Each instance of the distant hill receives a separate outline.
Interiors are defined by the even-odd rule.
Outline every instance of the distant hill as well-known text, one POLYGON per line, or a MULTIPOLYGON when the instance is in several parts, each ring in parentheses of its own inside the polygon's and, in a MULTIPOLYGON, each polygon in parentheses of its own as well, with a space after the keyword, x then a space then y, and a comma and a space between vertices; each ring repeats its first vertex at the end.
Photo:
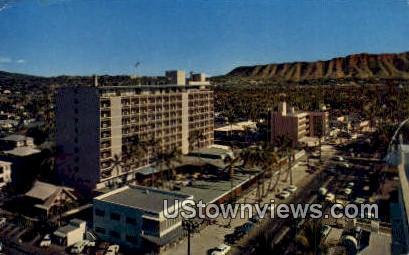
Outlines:
POLYGON ((359 54, 355 54, 344 57, 340 57, 325 61, 305 62, 299 62, 245 66, 237 67, 223 77, 226 78, 246 78, 255 80, 259 79, 275 81, 287 81, 294 82, 325 79, 392 79, 409 79, 409 52, 395 54, 369 54, 365 53, 359 54))
MULTIPOLYGON (((65 75, 50 77, 45 77, 0 71, 0 87, 5 88, 24 88, 28 89, 33 88, 45 88, 51 86, 74 86, 78 85, 83 86, 92 86, 94 83, 94 76, 73 76, 65 75)), ((98 77, 98 81, 101 86, 108 85, 124 85, 147 84, 166 83, 165 77, 157 76, 159 77, 150 77, 144 76, 136 78, 133 78, 128 75, 102 75, 98 77)))

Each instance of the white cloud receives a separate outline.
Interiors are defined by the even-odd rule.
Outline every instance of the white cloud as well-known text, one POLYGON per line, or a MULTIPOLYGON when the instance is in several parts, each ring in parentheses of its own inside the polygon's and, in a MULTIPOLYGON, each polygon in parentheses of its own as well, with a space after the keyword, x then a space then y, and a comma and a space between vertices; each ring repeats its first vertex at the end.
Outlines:
POLYGON ((13 4, 15 0, 0 0, 0 12, 10 7, 11 5, 12 4, 13 4))
POLYGON ((16 63, 21 64, 25 64, 26 62, 26 60, 24 59, 18 59, 16 62, 16 63))
POLYGON ((12 61, 12 59, 7 57, 1 57, 0 55, 0 64, 9 63, 13 62, 12 61))

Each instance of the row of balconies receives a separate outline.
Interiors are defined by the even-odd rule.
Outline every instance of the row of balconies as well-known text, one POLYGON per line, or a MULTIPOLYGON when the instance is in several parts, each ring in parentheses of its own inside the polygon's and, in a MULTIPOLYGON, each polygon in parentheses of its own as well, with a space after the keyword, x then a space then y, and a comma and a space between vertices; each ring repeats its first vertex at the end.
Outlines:
POLYGON ((105 131, 101 132, 101 136, 100 134, 101 139, 104 139, 111 138, 111 132, 109 131, 105 131))
MULTIPOLYGON (((124 110, 122 111, 122 115, 127 116, 125 115, 130 115, 147 114, 152 114, 159 113, 170 112, 181 111, 181 106, 179 107, 172 107, 168 109, 162 109, 150 110, 134 111, 124 110)), ((108 117, 110 117, 109 115, 108 117)))
POLYGON ((198 123, 193 123, 189 124, 189 128, 192 129, 204 127, 206 127, 210 125, 204 122, 200 122, 198 123))
POLYGON ((144 104, 148 103, 150 104, 166 102, 171 102, 182 101, 182 97, 180 96, 176 97, 172 96, 171 97, 157 96, 159 97, 150 98, 146 98, 128 99, 122 99, 121 101, 122 105, 131 105, 144 104))

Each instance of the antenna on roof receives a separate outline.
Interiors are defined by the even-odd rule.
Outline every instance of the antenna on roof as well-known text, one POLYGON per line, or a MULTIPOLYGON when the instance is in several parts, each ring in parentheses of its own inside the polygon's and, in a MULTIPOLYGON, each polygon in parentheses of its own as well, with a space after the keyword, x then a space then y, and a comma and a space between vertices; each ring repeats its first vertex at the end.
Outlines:
MULTIPOLYGON (((134 66, 135 70, 137 70, 141 63, 139 61, 135 63, 134 66)), ((134 78, 138 78, 137 72, 135 72, 134 78)), ((138 85, 140 85, 140 79, 138 79, 138 85)))

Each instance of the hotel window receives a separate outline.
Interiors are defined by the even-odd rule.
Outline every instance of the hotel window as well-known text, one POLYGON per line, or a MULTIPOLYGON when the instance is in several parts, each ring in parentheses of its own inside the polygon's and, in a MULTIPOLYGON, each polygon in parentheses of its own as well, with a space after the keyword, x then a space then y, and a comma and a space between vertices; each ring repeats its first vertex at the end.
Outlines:
POLYGON ((114 220, 119 221, 120 219, 120 215, 117 213, 111 213, 110 216, 111 220, 114 220))
POLYGON ((97 216, 104 217, 105 215, 105 211, 97 208, 95 210, 95 215, 97 216))
POLYGON ((106 232, 106 230, 105 229, 100 227, 96 227, 95 230, 97 233, 101 234, 105 234, 106 232))
POLYGON ((120 236, 119 232, 115 231, 110 230, 112 231, 108 232, 110 233, 110 236, 118 239, 120 238, 120 236))
POLYGON ((127 242, 135 244, 138 243, 138 238, 135 236, 126 235, 126 237, 125 237, 127 242))
POLYGON ((126 217, 126 223, 132 225, 136 225, 136 219, 131 217, 126 217))

